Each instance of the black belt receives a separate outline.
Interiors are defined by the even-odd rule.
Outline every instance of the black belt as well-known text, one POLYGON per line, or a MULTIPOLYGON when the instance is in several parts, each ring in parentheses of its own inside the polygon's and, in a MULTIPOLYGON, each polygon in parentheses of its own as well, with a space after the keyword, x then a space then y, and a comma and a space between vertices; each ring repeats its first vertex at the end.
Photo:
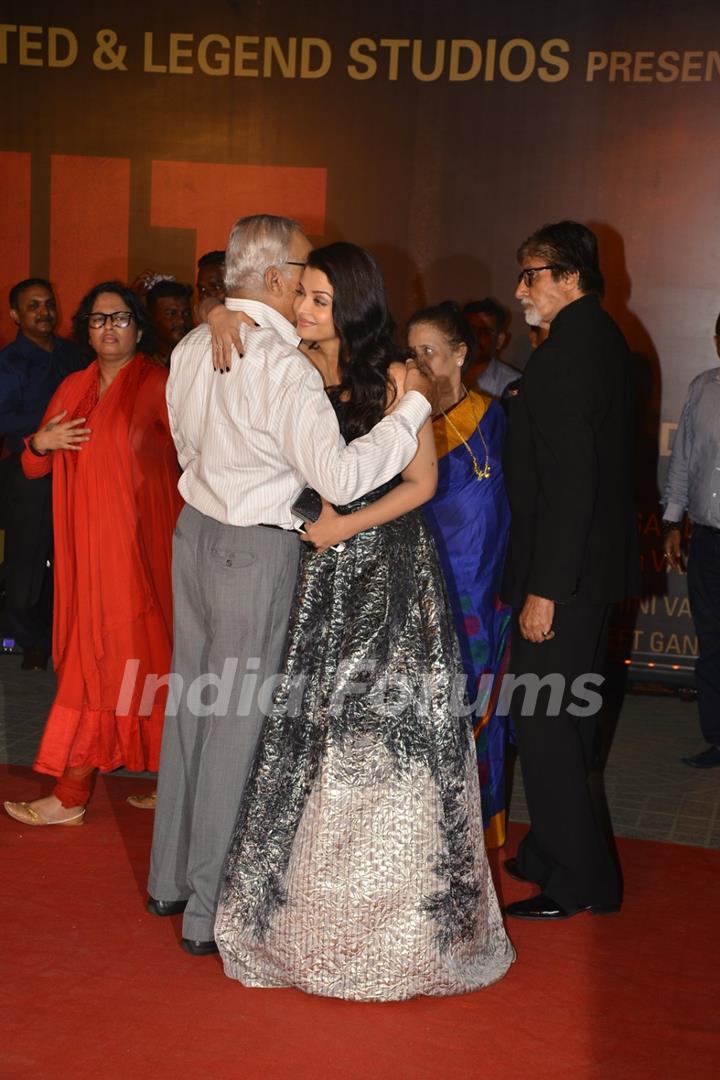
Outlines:
POLYGON ((701 530, 709 533, 716 534, 720 534, 720 528, 709 526, 703 524, 697 523, 693 523, 693 530, 701 530))
POLYGON ((293 531, 291 530, 286 530, 282 527, 276 524, 258 523, 257 527, 276 529, 283 531, 293 531))

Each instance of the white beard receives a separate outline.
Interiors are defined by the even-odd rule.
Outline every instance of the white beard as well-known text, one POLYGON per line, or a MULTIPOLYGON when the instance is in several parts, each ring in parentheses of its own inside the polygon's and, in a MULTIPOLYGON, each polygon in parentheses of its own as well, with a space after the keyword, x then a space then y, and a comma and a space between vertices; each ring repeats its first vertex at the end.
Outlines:
POLYGON ((523 303, 522 305, 523 313, 526 323, 531 326, 536 327, 541 325, 542 320, 536 308, 530 303, 523 303))

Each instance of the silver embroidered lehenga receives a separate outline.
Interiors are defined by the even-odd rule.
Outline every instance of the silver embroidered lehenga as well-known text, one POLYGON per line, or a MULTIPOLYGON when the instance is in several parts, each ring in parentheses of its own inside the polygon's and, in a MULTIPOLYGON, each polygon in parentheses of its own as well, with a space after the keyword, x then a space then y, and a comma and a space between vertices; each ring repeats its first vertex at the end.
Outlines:
MULTIPOLYGON (((284 677, 264 727, 228 854, 215 931, 226 975, 254 987, 294 986, 311 993, 360 1000, 397 1000, 419 995, 449 995, 485 986, 503 977, 516 955, 505 932, 485 852, 478 780, 470 718, 452 705, 463 671, 443 580, 433 543, 418 511, 356 535, 342 552, 304 550, 290 622, 284 677)), ((380 497, 391 485, 385 485, 342 510, 349 512, 380 497)))

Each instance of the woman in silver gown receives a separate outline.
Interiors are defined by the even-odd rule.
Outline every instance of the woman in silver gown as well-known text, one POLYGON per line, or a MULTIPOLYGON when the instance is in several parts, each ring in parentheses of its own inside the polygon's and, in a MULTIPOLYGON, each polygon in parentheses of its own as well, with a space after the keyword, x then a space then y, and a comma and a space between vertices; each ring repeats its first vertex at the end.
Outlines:
MULTIPOLYGON (((419 995, 448 995, 483 987, 503 977, 515 955, 504 928, 487 861, 470 717, 462 708, 463 670, 443 579, 432 540, 417 507, 434 493, 436 460, 430 423, 422 431, 418 454, 403 475, 346 507, 325 509, 315 535, 330 525, 345 549, 307 544, 300 569, 290 624, 284 674, 262 734, 228 854, 215 932, 226 974, 249 986, 294 986, 311 993, 358 1000, 397 1000, 419 995)), ((310 253, 296 307, 299 334, 309 343, 348 442, 371 428, 402 394, 403 365, 398 363, 381 275, 370 254, 353 245, 338 242, 310 253)))

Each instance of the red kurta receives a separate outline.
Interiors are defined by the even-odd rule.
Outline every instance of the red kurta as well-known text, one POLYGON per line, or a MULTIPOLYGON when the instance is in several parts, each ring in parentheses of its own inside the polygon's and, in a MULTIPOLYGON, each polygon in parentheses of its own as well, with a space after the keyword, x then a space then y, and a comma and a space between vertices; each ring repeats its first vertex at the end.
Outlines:
POLYGON ((96 767, 105 772, 123 766, 134 771, 157 770, 167 688, 143 696, 146 676, 165 676, 170 670, 172 638, 171 547, 174 525, 183 501, 177 491, 179 471, 167 416, 165 389, 168 372, 139 353, 117 375, 99 400, 98 362, 64 380, 50 402, 42 423, 66 409, 66 420, 85 416, 92 433, 80 451, 58 450, 40 458, 26 449, 21 457, 24 473, 31 478, 53 472, 53 510, 55 557, 53 655, 58 684, 34 767, 41 772, 59 776, 69 767, 96 767))

